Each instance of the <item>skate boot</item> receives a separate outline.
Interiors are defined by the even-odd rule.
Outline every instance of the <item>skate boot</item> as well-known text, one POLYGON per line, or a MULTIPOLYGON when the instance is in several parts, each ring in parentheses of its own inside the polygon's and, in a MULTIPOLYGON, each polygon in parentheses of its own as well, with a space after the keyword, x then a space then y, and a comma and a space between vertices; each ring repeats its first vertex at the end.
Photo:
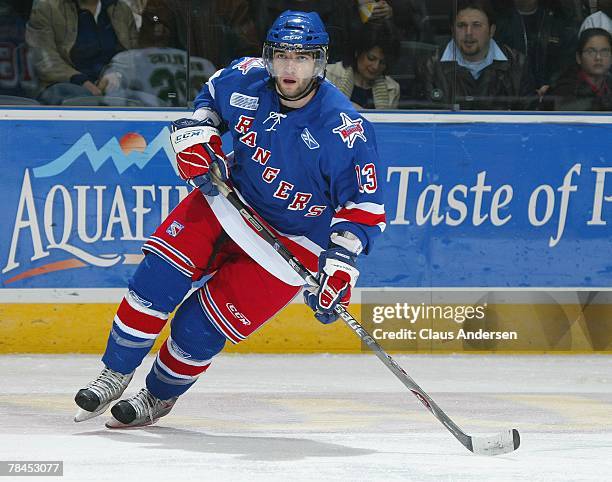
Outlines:
POLYGON ((75 402, 80 408, 74 418, 74 422, 79 422, 93 418, 101 414, 107 409, 111 402, 118 399, 122 394, 132 379, 134 372, 126 375, 119 373, 108 368, 104 368, 98 377, 83 388, 78 391, 75 397, 75 402))
POLYGON ((114 418, 110 420, 106 423, 106 427, 111 428, 142 427, 155 423, 160 418, 168 414, 176 402, 178 396, 167 400, 160 400, 153 395, 144 387, 134 396, 128 399, 119 401, 112 407, 111 412, 114 418))

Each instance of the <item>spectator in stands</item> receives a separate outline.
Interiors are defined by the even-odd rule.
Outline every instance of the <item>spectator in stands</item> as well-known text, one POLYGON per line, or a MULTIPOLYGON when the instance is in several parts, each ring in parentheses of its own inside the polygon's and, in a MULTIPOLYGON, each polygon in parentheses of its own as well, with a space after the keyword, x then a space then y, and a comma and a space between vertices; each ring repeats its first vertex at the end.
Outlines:
POLYGON ((333 63, 343 59, 351 53, 353 41, 351 33, 359 28, 361 23, 353 0, 251 0, 251 7, 256 19, 259 39, 263 42, 269 26, 283 12, 287 10, 294 10, 306 12, 317 12, 323 21, 330 38, 328 57, 328 62, 333 63))
POLYGON ((117 74, 106 72, 106 67, 116 53, 136 46, 137 32, 132 12, 126 4, 118 0, 39 0, 34 4, 26 33, 26 40, 34 56, 35 62, 35 70, 44 90, 38 95, 41 102, 52 105, 57 105, 70 98, 110 94, 119 88, 121 80, 117 74))
POLYGON ((123 0, 131 9, 135 19, 136 25, 138 30, 140 30, 142 23, 142 14, 144 10, 147 0, 123 0))
POLYGON ((25 99, 35 95, 36 82, 33 76, 31 60, 25 40, 26 23, 30 8, 23 5, 28 3, 15 0, 0 0, 0 95, 4 96, 0 103, 35 103, 35 101, 25 99))
POLYGON ((534 95, 533 79, 530 75, 525 56, 503 45, 498 45, 493 38, 495 31, 495 18, 490 2, 486 0, 457 0, 457 12, 451 12, 451 28, 453 36, 439 59, 433 58, 421 65, 416 78, 419 83, 418 96, 427 101, 445 104, 445 106, 458 105, 462 109, 480 109, 484 110, 507 109, 523 109, 528 107, 530 96, 534 95))
MULTIPOLYGON (((573 20, 575 25, 578 26, 591 12, 590 0, 540 0, 539 3, 542 7, 550 8, 554 13, 564 18, 573 20)), ((498 1, 510 3, 514 0, 496 0, 498 1)))
POLYGON ((216 66, 223 67, 236 58, 243 56, 261 56, 261 44, 258 39, 255 24, 246 0, 192 0, 188 2, 181 0, 148 0, 142 14, 142 24, 140 38, 140 45, 174 48, 187 51, 189 55, 204 58, 216 66))
MULTIPOLYGON (((405 40, 429 42, 432 38, 431 32, 428 30, 429 26, 426 21, 427 11, 424 0, 353 0, 362 23, 383 23, 392 24, 399 40, 405 40)), ((354 25, 353 28, 357 28, 357 32, 359 32, 359 26, 354 25)), ((355 37, 354 32, 351 38, 355 37)))
POLYGON ((583 31, 579 39, 579 43, 576 54, 576 67, 568 70, 551 88, 548 96, 554 103, 555 110, 602 111, 612 111, 612 78, 610 70, 612 63, 612 35, 606 30, 599 28, 591 28, 583 31))
POLYGON ((158 42, 163 36, 164 25, 159 22, 154 24, 145 23, 140 33, 138 48, 119 53, 113 58, 109 67, 110 71, 118 72, 121 76, 123 86, 128 89, 146 105, 150 105, 154 102, 157 107, 185 107, 196 97, 202 86, 218 69, 209 60, 192 55, 188 57, 187 52, 181 49, 159 45, 158 42), (152 26, 163 35, 157 35, 155 31, 146 31, 152 26), (187 78, 187 65, 189 61, 189 78, 187 78))
POLYGON ((612 33, 612 0, 598 0, 597 5, 597 11, 585 19, 580 28, 580 33, 589 28, 602 28, 606 30, 610 33, 612 33))
POLYGON ((546 0, 549 4, 554 5, 560 2, 560 7, 566 17, 575 19, 579 23, 581 22, 590 15, 592 10, 591 6, 592 0, 562 0, 558 1, 552 0, 546 0))
POLYGON ((406 38, 429 44, 435 44, 442 48, 451 39, 451 30, 448 20, 449 14, 455 7, 455 0, 412 0, 410 10, 414 20, 408 28, 412 28, 414 33, 406 32, 406 38))
POLYGON ((358 109, 397 109, 400 93, 400 85, 390 77, 384 74, 388 66, 397 57, 399 49, 399 42, 392 28, 388 24, 366 23, 356 38, 355 52, 350 59, 332 64, 327 67, 326 76, 333 83, 349 98, 358 109))
POLYGON ((393 16, 393 9, 390 3, 393 0, 355 0, 357 5, 361 20, 363 23, 370 22, 378 22, 391 20, 393 16))
POLYGON ((511 4, 501 9, 499 16, 495 38, 500 44, 505 44, 527 56, 529 67, 534 78, 537 91, 539 95, 543 95, 551 83, 555 81, 563 70, 573 63, 573 55, 577 42, 577 32, 580 18, 568 17, 558 1, 556 9, 539 0, 513 0, 511 4))

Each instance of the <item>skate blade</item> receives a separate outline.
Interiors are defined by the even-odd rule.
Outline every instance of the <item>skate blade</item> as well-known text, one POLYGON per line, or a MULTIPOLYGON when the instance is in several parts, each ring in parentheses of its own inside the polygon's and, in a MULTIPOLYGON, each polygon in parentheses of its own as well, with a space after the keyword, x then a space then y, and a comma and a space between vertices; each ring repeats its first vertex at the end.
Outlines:
POLYGON ((157 418, 151 421, 149 420, 140 423, 132 424, 124 424, 113 417, 105 423, 106 428, 113 429, 131 429, 145 427, 156 423, 160 418, 157 418))
POLYGON ((100 415, 106 411, 110 405, 110 401, 109 403, 100 408, 94 412, 90 412, 80 408, 78 410, 74 417, 74 421, 76 423, 91 419, 100 415))

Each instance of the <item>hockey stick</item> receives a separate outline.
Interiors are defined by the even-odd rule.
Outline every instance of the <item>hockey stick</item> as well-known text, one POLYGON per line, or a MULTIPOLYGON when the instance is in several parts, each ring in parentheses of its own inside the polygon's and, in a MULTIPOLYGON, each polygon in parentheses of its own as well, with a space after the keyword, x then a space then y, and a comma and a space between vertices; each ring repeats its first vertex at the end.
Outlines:
MULTIPOLYGON (((517 449, 520 444, 519 432, 515 429, 508 430, 492 436, 471 436, 467 434, 454 422, 448 416, 434 401, 397 363, 391 356, 387 354, 375 340, 348 311, 338 304, 334 310, 346 324, 374 353, 382 362, 415 396, 466 448, 472 452, 481 455, 497 455, 511 452, 517 449)), ((211 171, 212 178, 222 195, 234 206, 241 216, 259 235, 265 241, 272 246, 289 265, 307 284, 317 287, 318 283, 313 275, 281 242, 272 231, 257 219, 254 210, 244 203, 232 188, 218 178, 215 172, 211 171)))

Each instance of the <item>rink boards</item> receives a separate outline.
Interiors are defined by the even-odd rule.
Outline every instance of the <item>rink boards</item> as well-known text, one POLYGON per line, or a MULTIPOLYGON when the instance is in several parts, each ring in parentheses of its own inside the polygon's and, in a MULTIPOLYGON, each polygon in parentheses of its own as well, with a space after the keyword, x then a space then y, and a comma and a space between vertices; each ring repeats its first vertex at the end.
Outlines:
MULTIPOLYGON (((611 302, 612 270, 610 248, 612 213, 612 116, 593 115, 378 113, 365 115, 374 123, 380 157, 378 177, 384 191, 388 225, 373 254, 363 259, 354 312, 388 350, 424 352, 612 352, 611 302), (374 311, 386 308, 393 315, 375 323, 374 311), (473 310, 468 320, 456 321, 457 310, 469 311, 473 310)), ((188 191, 177 179, 168 138, 167 121, 184 116, 184 112, 146 111, 50 110, 26 108, 0 111, 2 129, 0 179, 5 206, 1 211, 0 256, 2 287, 0 294, 0 352, 101 352, 122 289, 141 256, 140 247, 147 236, 188 191)), ((320 327, 298 300, 236 350, 258 352, 360 352, 358 340, 340 324, 320 327)))

